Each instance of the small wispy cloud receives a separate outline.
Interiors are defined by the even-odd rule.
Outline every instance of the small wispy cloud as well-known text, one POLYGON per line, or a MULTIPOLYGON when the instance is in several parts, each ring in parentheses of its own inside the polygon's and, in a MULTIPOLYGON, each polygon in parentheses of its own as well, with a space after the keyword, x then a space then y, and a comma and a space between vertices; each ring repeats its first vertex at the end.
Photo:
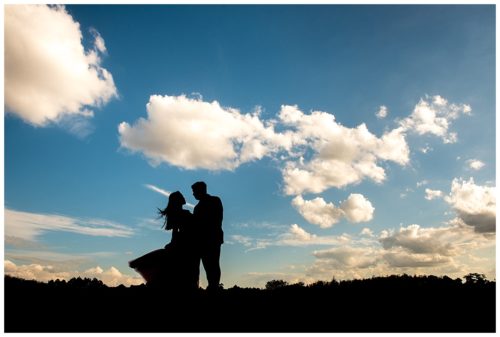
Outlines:
POLYGON ((151 190, 163 195, 167 197, 169 197, 171 193, 171 192, 165 190, 160 188, 153 185, 147 184, 144 185, 144 186, 151 190))
POLYGON ((426 194, 425 199, 429 200, 433 200, 434 199, 443 197, 443 192, 439 190, 434 190, 426 188, 425 191, 426 194))
POLYGON ((263 238, 261 237, 253 237, 242 235, 234 235, 230 236, 231 243, 238 243, 247 248, 246 252, 259 249, 264 249, 271 246, 302 246, 325 245, 329 246, 332 245, 340 245, 345 244, 350 241, 350 237, 345 234, 338 236, 322 236, 310 233, 305 230, 297 224, 292 224, 283 232, 275 234, 270 237, 263 238))
POLYGON ((377 118, 382 119, 388 116, 388 110, 386 106, 382 105, 381 107, 380 105, 378 112, 377 110, 376 116, 377 118))
POLYGON ((419 151, 425 154, 426 154, 431 151, 433 150, 433 148, 429 146, 426 146, 421 148, 420 147, 419 151))
POLYGON ((414 192, 415 191, 411 188, 407 187, 404 191, 400 193, 400 197, 401 199, 405 199, 409 194, 414 192))
POLYGON ((61 215, 25 212, 6 208, 5 211, 5 236, 10 237, 19 238, 24 240, 35 241, 43 234, 48 231, 60 231, 71 232, 79 234, 93 236, 116 237, 129 237, 133 235, 134 231, 130 228, 125 226, 108 220, 77 218, 61 215))
POLYGON ((417 182, 416 186, 419 187, 423 186, 428 184, 430 182, 427 180, 424 180, 417 182))
POLYGON ((485 165, 485 163, 479 160, 475 159, 471 159, 466 161, 470 169, 478 171, 476 170, 478 170, 482 169, 485 165))

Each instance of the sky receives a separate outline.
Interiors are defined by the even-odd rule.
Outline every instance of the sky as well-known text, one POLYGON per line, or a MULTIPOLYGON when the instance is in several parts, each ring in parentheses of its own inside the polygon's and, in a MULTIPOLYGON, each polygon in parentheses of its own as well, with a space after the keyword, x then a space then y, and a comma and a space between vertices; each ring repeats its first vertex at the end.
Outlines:
MULTIPOLYGON (((167 244, 171 236, 157 216, 157 208, 165 206, 170 192, 181 191, 191 211, 196 203, 189 187, 196 181, 206 181, 209 194, 220 196, 224 206, 224 241, 221 256, 223 286, 262 287, 270 280, 281 279, 291 283, 339 280, 400 274, 460 277, 475 271, 495 280, 496 219, 495 92, 495 5, 75 5, 4 5, 4 269, 6 274, 43 281, 96 276, 110 286, 141 284, 143 278, 128 266, 128 261, 167 244)), ((205 272, 201 268, 201 286, 206 286, 205 272)))

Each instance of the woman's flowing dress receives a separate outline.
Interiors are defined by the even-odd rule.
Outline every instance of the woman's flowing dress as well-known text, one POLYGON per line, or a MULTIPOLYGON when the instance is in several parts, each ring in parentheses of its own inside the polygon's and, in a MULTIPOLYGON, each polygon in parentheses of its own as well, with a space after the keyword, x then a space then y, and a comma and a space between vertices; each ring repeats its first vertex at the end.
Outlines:
POLYGON ((176 220, 182 224, 179 232, 172 236, 172 241, 163 248, 152 251, 129 262, 129 266, 141 275, 145 280, 148 286, 197 289, 199 276, 199 259, 197 249, 197 241, 193 231, 192 214, 187 210, 182 210, 182 212, 176 220))
POLYGON ((157 249, 129 262, 129 266, 137 271, 145 280, 148 285, 152 285, 168 283, 168 271, 170 265, 173 264, 173 255, 166 247, 161 249, 157 249))

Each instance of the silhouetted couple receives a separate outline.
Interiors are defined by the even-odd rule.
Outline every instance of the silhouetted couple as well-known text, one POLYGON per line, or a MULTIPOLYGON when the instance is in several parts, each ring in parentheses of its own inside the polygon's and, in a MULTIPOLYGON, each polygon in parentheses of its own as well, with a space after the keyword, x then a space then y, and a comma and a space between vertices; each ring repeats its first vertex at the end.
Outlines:
POLYGON ((172 230, 171 242, 162 249, 158 249, 129 262, 129 266, 141 274, 149 285, 157 287, 174 287, 178 289, 189 290, 198 289, 200 260, 206 272, 208 284, 207 290, 212 291, 219 289, 221 271, 219 262, 221 247, 223 240, 222 222, 223 218, 223 208, 220 198, 207 194, 207 185, 203 182, 196 182, 191 186, 194 198, 199 202, 194 208, 193 213, 182 208, 186 203, 184 196, 178 191, 171 193, 166 208, 159 211, 160 215, 165 218, 165 230, 172 230))

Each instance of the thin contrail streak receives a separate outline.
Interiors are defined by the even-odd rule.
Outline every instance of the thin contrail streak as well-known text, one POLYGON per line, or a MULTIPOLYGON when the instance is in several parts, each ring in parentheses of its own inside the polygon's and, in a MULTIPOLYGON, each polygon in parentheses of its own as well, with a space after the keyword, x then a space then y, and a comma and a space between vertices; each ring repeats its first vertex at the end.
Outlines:
MULTIPOLYGON (((150 184, 145 184, 145 188, 146 187, 151 190, 163 195, 167 197, 169 197, 172 192, 170 192, 166 190, 160 188, 150 184)), ((186 206, 189 208, 194 208, 195 206, 195 205, 188 202, 187 201, 186 206)))

